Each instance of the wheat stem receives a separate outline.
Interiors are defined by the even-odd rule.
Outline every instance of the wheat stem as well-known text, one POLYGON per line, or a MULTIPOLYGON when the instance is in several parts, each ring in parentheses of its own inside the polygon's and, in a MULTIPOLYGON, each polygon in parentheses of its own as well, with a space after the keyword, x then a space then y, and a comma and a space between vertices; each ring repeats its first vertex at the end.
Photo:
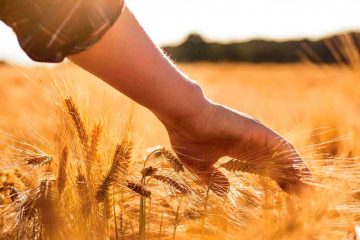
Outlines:
POLYGON ((174 224, 173 235, 172 239, 175 240, 176 232, 178 226, 179 220, 179 213, 182 201, 183 198, 181 198, 178 205, 175 217, 174 224))
POLYGON ((162 212, 160 224, 159 235, 159 240, 161 240, 162 234, 162 229, 163 221, 164 213, 162 212))

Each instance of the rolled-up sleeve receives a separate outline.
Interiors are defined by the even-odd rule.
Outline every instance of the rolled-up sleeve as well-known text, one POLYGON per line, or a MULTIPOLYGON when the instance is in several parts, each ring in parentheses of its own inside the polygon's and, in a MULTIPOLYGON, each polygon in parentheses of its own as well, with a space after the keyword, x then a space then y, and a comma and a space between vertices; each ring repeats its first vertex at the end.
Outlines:
POLYGON ((63 61, 68 56, 83 51, 100 40, 101 38, 120 16, 124 6, 124 0, 0 0, 0 19, 13 29, 16 34, 21 47, 26 52, 29 57, 35 61, 55 63, 63 61))

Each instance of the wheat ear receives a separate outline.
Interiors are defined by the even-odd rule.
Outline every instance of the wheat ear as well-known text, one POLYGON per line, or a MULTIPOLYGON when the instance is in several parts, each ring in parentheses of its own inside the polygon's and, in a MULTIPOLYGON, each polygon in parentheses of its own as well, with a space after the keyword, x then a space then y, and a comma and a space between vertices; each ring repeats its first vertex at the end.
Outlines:
POLYGON ((131 158, 132 150, 132 143, 127 141, 124 141, 123 143, 117 146, 113 159, 113 162, 111 167, 109 171, 105 177, 97 191, 96 195, 96 199, 100 202, 104 201, 106 199, 108 190, 111 185, 112 185, 114 181, 118 180, 118 177, 123 178, 125 177, 127 173, 128 163, 131 158))
POLYGON ((168 160, 171 165, 176 172, 184 172, 184 166, 180 160, 176 155, 172 153, 173 152, 164 148, 163 148, 159 150, 162 156, 167 160, 168 160))
POLYGON ((100 124, 96 124, 98 125, 95 125, 91 133, 91 139, 89 148, 87 153, 86 160, 87 160, 86 169, 88 176, 90 176, 91 171, 93 162, 95 158, 98 151, 98 147, 100 140, 102 128, 100 124))
POLYGON ((86 152, 87 152, 89 139, 85 126, 81 118, 81 116, 72 98, 71 97, 66 99, 65 100, 65 104, 70 115, 76 128, 78 135, 83 146, 86 152))
POLYGON ((255 174, 260 174, 260 173, 259 169, 254 166, 254 165, 241 160, 236 159, 232 159, 227 162, 220 165, 220 167, 224 168, 229 171, 232 172, 236 173, 237 172, 245 172, 255 174))
POLYGON ((57 182, 57 187, 59 194, 60 195, 61 195, 66 185, 67 177, 67 168, 68 156, 68 152, 66 147, 65 146, 61 153, 59 164, 57 182))
POLYGON ((151 191, 148 190, 142 185, 129 180, 126 180, 126 187, 136 193, 144 197, 150 197, 151 195, 151 191))
POLYGON ((190 191, 188 187, 184 184, 176 180, 169 176, 162 175, 161 173, 157 173, 152 176, 152 177, 157 180, 162 182, 168 185, 172 188, 178 192, 182 194, 188 194, 190 191))
POLYGON ((27 157, 24 160, 26 161, 27 165, 32 165, 30 166, 36 167, 46 165, 51 163, 52 159, 53 158, 45 154, 43 155, 35 155, 27 157))
POLYGON ((141 172, 143 178, 152 176, 153 175, 158 171, 158 169, 151 166, 150 167, 144 168, 141 172))

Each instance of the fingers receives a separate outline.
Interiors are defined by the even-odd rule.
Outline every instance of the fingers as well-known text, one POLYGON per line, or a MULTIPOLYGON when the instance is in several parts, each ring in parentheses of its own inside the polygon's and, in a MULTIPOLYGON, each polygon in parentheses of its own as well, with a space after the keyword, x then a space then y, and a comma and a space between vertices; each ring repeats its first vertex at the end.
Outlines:
POLYGON ((294 194, 300 196, 304 195, 304 194, 312 189, 313 188, 309 185, 300 180, 299 180, 295 182, 282 181, 277 183, 282 190, 290 194, 294 194))
POLYGON ((197 164, 197 162, 186 160, 181 159, 183 163, 188 163, 185 165, 187 165, 191 172, 198 176, 201 181, 209 187, 214 193, 220 197, 223 197, 227 195, 229 191, 230 187, 230 185, 229 181, 225 175, 219 170, 212 166, 208 167, 203 167, 199 164, 197 164))
POLYGON ((286 183, 288 184, 278 183, 278 184, 282 190, 288 193, 288 194, 292 194, 297 196, 301 198, 304 197, 308 197, 315 193, 315 188, 312 186, 304 182, 300 181, 299 182, 290 184, 286 183))
POLYGON ((315 189, 304 181, 310 181, 312 177, 310 170, 303 164, 302 168, 300 169, 293 169, 287 174, 286 178, 275 180, 281 189, 290 194, 295 194, 299 196, 302 196, 306 194, 310 193, 315 189))
POLYGON ((272 155, 270 163, 275 166, 269 168, 274 171, 270 171, 270 175, 277 183, 281 189, 290 194, 295 194, 300 196, 307 192, 311 191, 312 187, 303 181, 311 181, 312 176, 310 171, 304 163, 302 158, 300 155, 292 145, 284 139, 280 136, 267 142, 272 142, 277 145, 272 149, 272 155))
POLYGON ((225 196, 228 194, 230 187, 229 181, 225 175, 219 170, 212 165, 222 156, 220 154, 214 153, 210 155, 198 157, 199 158, 192 157, 190 156, 194 156, 198 153, 194 152, 184 154, 183 151, 178 150, 177 155, 182 163, 184 163, 192 173, 199 177, 199 178, 204 184, 208 185, 211 190, 217 195, 221 197, 225 196))
POLYGON ((227 195, 229 191, 230 187, 230 184, 226 176, 220 171, 214 167, 210 167, 209 169, 203 171, 199 171, 195 172, 196 175, 207 185, 208 185, 211 190, 217 195, 221 197, 223 197, 227 195))
POLYGON ((236 159, 242 159, 246 162, 254 169, 253 172, 262 175, 267 176, 275 180, 281 189, 290 194, 302 195, 304 192, 308 192, 311 187, 303 181, 311 181, 312 176, 309 169, 305 165, 302 158, 291 144, 279 136, 277 135, 269 135, 269 134, 265 136, 266 140, 260 141, 261 144, 257 143, 258 141, 253 142, 247 144, 246 148, 240 146, 238 149, 245 150, 242 152, 238 151, 234 154, 236 159))

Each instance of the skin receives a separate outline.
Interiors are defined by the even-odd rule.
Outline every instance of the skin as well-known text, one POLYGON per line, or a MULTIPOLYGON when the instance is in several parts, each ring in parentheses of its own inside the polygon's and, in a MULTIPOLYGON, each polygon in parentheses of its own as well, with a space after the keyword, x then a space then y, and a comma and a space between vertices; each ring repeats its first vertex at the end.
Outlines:
POLYGON ((110 85, 135 101, 151 110, 166 127, 172 146, 181 160, 219 195, 227 193, 229 186, 227 178, 218 170, 213 167, 220 157, 226 156, 247 161, 263 169, 264 174, 273 178, 284 191, 299 193, 304 189, 304 184, 299 177, 303 175, 310 176, 309 171, 303 163, 302 159, 290 143, 255 119, 243 113, 238 112, 211 101, 205 97, 199 85, 192 81, 175 66, 151 40, 129 9, 125 8, 124 12, 114 25, 99 42, 84 52, 70 57, 73 62, 102 79, 110 85))

